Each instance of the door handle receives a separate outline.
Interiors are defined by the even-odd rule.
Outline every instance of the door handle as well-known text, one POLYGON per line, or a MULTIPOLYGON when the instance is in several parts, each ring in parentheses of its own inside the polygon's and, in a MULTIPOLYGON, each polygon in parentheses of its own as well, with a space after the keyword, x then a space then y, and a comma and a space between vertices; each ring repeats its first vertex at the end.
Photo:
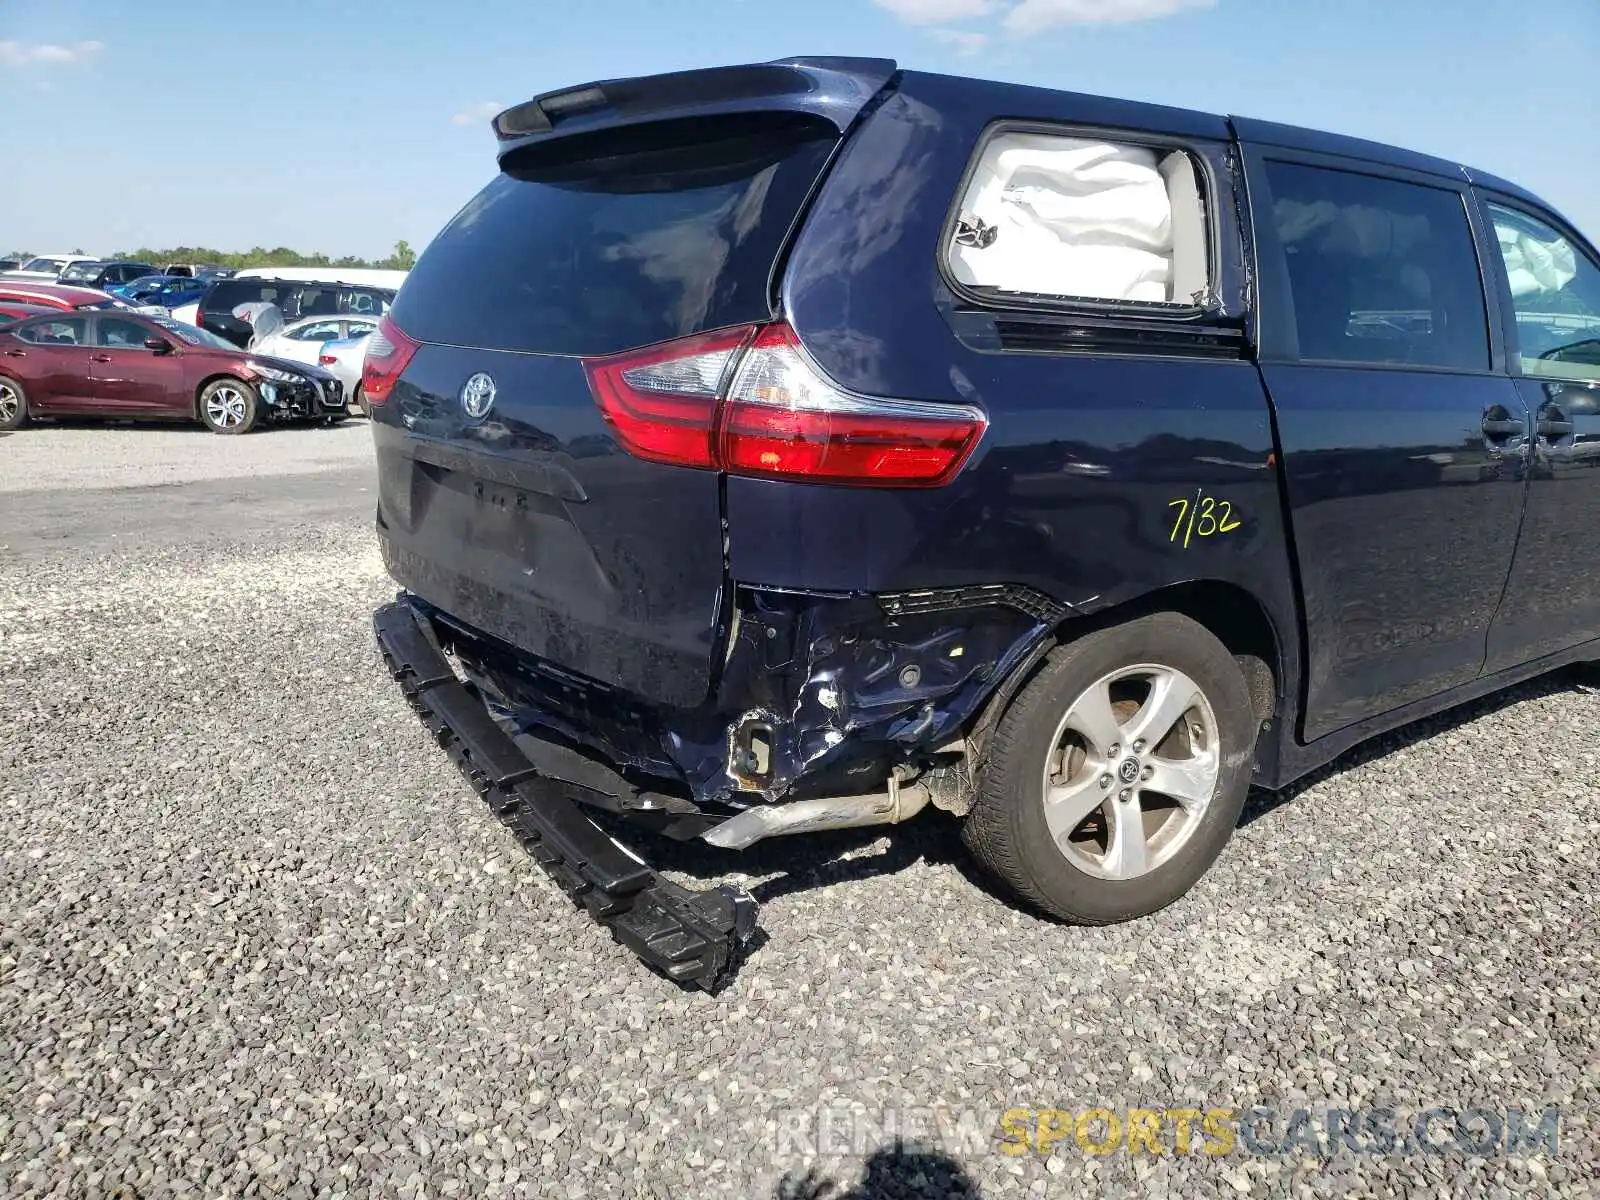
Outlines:
POLYGON ((1526 429, 1525 421, 1507 418, 1503 419, 1485 416, 1482 421, 1481 427, 1485 437, 1494 440, 1501 440, 1525 433, 1526 429))
POLYGON ((1575 424, 1572 420, 1562 419, 1541 418, 1537 424, 1537 434, 1543 438, 1558 438, 1568 436, 1575 432, 1575 424))
POLYGON ((5 356, 13 358, 22 358, 26 357, 26 351, 15 349, 5 350, 5 356))
POLYGON ((107 363, 112 361, 111 356, 103 354, 91 355, 90 361, 97 363, 107 363))

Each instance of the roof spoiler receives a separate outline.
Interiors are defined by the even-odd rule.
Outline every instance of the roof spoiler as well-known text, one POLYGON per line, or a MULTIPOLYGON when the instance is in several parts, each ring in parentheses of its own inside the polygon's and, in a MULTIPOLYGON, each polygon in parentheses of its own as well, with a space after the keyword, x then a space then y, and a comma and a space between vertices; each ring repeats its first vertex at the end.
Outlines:
POLYGON ((897 63, 887 59, 812 57, 603 81, 549 92, 502 111, 491 123, 502 153, 555 137, 602 127, 613 127, 681 117, 757 111, 794 111, 822 117, 844 133, 866 105, 898 73, 897 63))

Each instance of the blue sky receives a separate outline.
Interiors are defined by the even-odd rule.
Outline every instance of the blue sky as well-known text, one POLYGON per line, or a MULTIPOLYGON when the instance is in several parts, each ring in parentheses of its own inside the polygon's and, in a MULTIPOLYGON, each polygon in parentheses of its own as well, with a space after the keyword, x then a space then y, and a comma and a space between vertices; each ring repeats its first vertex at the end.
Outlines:
POLYGON ((283 244, 333 254, 383 255, 402 237, 419 249, 494 170, 489 112, 544 90, 598 78, 804 54, 893 56, 905 67, 970 74, 1280 120, 1385 140, 1472 163, 1532 188, 1600 240, 1600 0, 799 0, 632 0, 327 3, 123 4, 94 0, 0 0, 0 249, 111 251, 141 245, 205 244, 228 250, 283 244))

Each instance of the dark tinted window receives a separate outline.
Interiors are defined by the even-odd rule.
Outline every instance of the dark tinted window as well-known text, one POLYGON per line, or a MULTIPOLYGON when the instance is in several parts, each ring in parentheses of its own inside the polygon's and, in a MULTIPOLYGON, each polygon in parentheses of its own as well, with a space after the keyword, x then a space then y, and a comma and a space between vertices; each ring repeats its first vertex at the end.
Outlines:
POLYGON ((230 313, 241 304, 263 302, 282 305, 284 294, 288 289, 284 284, 255 279, 221 281, 214 285, 205 296, 203 306, 205 311, 215 313, 230 313))
POLYGON ((425 341, 546 353, 601 354, 771 316, 768 283, 783 242, 837 138, 832 128, 781 115, 672 122, 557 140, 507 162, 505 171, 478 194, 425 251, 395 303, 394 318, 407 333, 425 341))
POLYGON ((369 312, 380 316, 387 311, 393 294, 379 289, 358 288, 312 282, 248 279, 219 280, 206 295, 203 304, 204 311, 215 314, 230 313, 241 304, 266 302, 278 305, 286 320, 322 315, 333 316, 348 312, 369 312))
POLYGON ((375 317, 381 316, 388 312, 394 298, 394 292, 353 289, 342 294, 340 312, 375 317))
POLYGON ((1301 359, 1484 370, 1489 366, 1487 317, 1475 249, 1462 197, 1458 192, 1353 173, 1270 161, 1266 171, 1273 196, 1275 224, 1285 255, 1301 359))

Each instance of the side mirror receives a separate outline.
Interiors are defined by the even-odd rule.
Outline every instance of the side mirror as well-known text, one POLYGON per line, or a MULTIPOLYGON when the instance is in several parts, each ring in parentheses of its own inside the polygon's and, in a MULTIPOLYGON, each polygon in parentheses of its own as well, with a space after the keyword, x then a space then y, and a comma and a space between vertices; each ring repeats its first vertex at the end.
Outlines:
POLYGON ((145 348, 158 354, 163 354, 169 352, 172 348, 171 344, 165 339, 153 336, 146 339, 144 343, 145 348))

